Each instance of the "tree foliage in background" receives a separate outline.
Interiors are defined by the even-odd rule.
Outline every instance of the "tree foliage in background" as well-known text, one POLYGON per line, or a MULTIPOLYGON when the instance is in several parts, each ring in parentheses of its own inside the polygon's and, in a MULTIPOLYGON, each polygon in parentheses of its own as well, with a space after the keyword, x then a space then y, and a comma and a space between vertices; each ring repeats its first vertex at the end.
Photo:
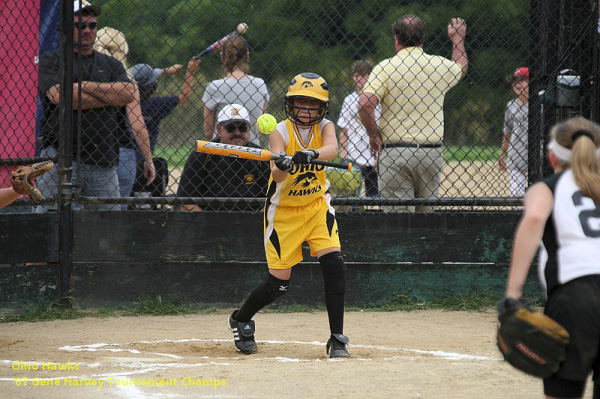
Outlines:
MULTIPOLYGON (((337 119, 343 99, 353 88, 349 70, 353 60, 364 58, 379 62, 394 55, 394 40, 391 29, 392 23, 404 14, 413 13, 424 19, 428 27, 424 48, 426 52, 450 57, 451 45, 447 35, 447 24, 452 17, 462 16, 468 23, 467 48, 470 63, 468 75, 446 98, 446 143, 461 145, 500 144, 504 108, 511 94, 505 77, 519 66, 528 65, 529 33, 529 4, 523 0, 449 0, 442 2, 431 0, 412 1, 402 0, 218 0, 97 0, 93 2, 103 8, 100 26, 111 26, 120 30, 126 35, 131 49, 128 59, 130 65, 143 62, 158 67, 184 63, 211 43, 234 30, 240 22, 247 22, 251 28, 246 36, 251 49, 250 60, 252 75, 264 78, 271 93, 270 111, 279 119, 284 118, 283 99, 289 80, 300 72, 311 71, 322 75, 329 83, 331 90, 330 118, 337 119)), ((193 138, 203 137, 201 97, 207 82, 224 75, 218 55, 212 55, 204 58, 195 95, 163 124, 161 143, 171 145, 183 145, 193 138)), ((160 90, 165 95, 177 92, 181 80, 162 78, 160 90)))

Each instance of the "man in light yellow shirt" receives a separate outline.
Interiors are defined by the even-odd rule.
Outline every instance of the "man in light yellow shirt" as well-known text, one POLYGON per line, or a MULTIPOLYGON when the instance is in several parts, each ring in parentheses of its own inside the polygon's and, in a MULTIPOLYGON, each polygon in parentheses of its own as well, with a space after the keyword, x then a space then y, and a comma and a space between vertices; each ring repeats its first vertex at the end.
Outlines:
MULTIPOLYGON (((425 22, 415 15, 405 15, 393 24, 397 54, 381 62, 374 68, 359 100, 359 114, 369 135, 372 154, 379 157, 379 190, 383 199, 437 198, 440 184, 440 174, 443 161, 442 148, 444 129, 444 118, 443 107, 445 94, 463 78, 468 68, 468 60, 465 49, 466 22, 459 18, 453 18, 448 25, 448 35, 453 44, 452 59, 425 53, 422 48, 426 29, 425 22), (375 109, 379 103, 383 107, 378 127, 375 121, 375 109)), ((432 207, 423 206, 396 207, 397 210, 420 211, 432 211, 432 207)), ((384 207, 388 213, 394 207, 384 207)))

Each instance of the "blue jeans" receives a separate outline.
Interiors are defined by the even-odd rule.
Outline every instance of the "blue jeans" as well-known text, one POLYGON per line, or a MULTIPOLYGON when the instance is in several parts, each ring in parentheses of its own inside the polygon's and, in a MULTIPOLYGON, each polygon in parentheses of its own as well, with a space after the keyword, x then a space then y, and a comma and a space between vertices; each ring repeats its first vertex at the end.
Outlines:
MULTIPOLYGON (((79 184, 80 192, 82 196, 116 198, 120 198, 119 189, 119 184, 116 167, 103 167, 73 162, 72 184, 79 184)), ((37 178, 36 183, 44 198, 58 197, 58 181, 57 166, 47 173, 37 178)), ((85 210, 120 210, 119 205, 109 204, 85 205, 85 210)), ((41 149, 40 156, 45 157, 55 157, 58 151, 52 147, 41 149)), ((38 206, 35 212, 42 213, 52 209, 56 210, 56 205, 52 206, 38 206)), ((74 204, 73 210, 78 210, 82 208, 74 204)))
MULTIPOLYGON (((136 158, 135 149, 124 148, 121 146, 119 156, 119 164, 117 168, 117 172, 119 183, 120 198, 131 197, 132 189, 136 179, 136 158)), ((126 204, 122 204, 121 209, 126 211, 128 206, 126 204)))

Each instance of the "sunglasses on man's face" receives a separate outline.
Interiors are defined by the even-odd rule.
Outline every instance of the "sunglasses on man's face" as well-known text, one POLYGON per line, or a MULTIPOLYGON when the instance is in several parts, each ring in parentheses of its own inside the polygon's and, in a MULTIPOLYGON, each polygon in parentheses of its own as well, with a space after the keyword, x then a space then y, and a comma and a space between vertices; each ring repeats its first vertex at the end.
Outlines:
POLYGON ((95 22, 89 22, 91 23, 85 22, 78 22, 74 23, 74 25, 75 28, 81 31, 86 29, 87 28, 88 28, 93 31, 94 29, 95 31, 99 23, 95 22))
POLYGON ((237 124, 239 123, 232 123, 225 126, 224 127, 224 128, 227 132, 231 134, 235 132, 237 130, 242 133, 246 133, 249 129, 249 125, 245 123, 237 124))

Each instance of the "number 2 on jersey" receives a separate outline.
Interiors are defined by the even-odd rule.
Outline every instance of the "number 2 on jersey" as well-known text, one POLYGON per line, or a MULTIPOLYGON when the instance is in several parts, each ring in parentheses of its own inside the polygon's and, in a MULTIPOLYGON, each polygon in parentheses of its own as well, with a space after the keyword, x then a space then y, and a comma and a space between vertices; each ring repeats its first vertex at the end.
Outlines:
MULTIPOLYGON (((581 223, 582 227, 584 233, 587 237, 596 238, 600 237, 600 206, 592 202, 595 206, 595 209, 582 210, 579 214, 579 219, 581 223), (591 219, 596 219, 595 227, 592 223, 593 220, 591 219)), ((583 205, 585 199, 592 201, 590 198, 584 196, 581 191, 576 191, 572 197, 573 202, 576 207, 583 205)))

